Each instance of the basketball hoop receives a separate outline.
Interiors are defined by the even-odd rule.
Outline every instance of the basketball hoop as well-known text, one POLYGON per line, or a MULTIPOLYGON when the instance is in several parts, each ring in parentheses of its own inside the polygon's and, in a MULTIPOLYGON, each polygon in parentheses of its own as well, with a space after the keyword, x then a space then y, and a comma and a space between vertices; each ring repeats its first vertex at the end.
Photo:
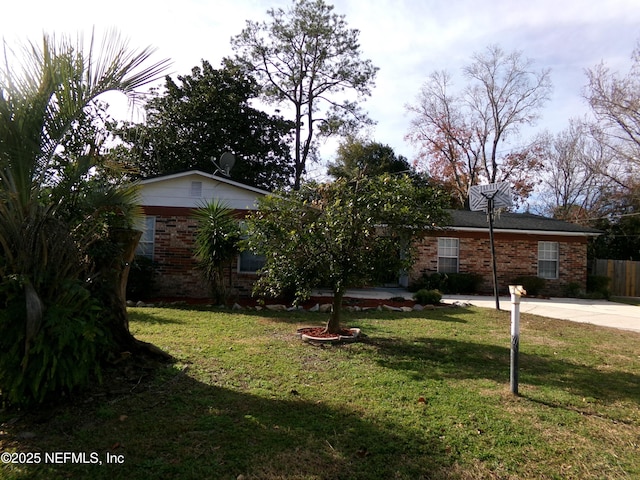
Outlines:
POLYGON ((484 185, 474 185, 469 188, 470 211, 488 211, 489 198, 493 200, 493 209, 506 208, 511 208, 513 204, 510 184, 507 182, 501 182, 484 185))
POLYGON ((485 211, 487 214, 487 220, 489 224, 489 231, 492 259, 494 292, 496 304, 496 309, 500 310, 499 297, 499 290, 497 282, 497 271, 493 224, 495 217, 499 218, 501 210, 510 208, 512 205, 512 196, 510 186, 508 182, 500 182, 491 184, 471 186, 469 190, 469 195, 470 209, 473 211, 485 211))

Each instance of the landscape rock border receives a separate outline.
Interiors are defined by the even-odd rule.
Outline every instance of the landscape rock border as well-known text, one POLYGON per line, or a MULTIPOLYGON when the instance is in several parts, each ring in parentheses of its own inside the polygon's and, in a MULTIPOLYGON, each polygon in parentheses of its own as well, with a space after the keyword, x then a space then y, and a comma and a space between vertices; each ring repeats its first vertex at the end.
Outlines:
POLYGON ((321 337, 306 333, 304 332, 315 329, 319 327, 302 327, 297 329, 297 334, 301 340, 311 343, 324 344, 331 343, 329 344, 342 343, 351 343, 356 341, 360 338, 361 330, 358 328, 348 328, 352 335, 343 335, 337 334, 334 336, 325 336, 321 337))
MULTIPOLYGON (((309 308, 302 306, 288 306, 284 304, 271 304, 251 306, 247 305, 245 306, 235 303, 230 307, 199 302, 197 303, 210 308, 230 309, 236 311, 260 311, 265 310, 279 312, 293 312, 332 313, 332 304, 316 304, 309 308)), ((382 311, 403 312, 407 312, 429 310, 434 310, 440 308, 471 306, 471 303, 460 302, 455 302, 451 304, 427 305, 416 304, 412 306, 398 306, 385 304, 383 303, 377 306, 354 306, 348 305, 343 307, 344 311, 353 312, 382 311)), ((127 307, 143 308, 185 306, 195 304, 197 302, 181 301, 176 301, 168 302, 162 301, 144 302, 140 301, 136 302, 129 300, 127 303, 127 307)))

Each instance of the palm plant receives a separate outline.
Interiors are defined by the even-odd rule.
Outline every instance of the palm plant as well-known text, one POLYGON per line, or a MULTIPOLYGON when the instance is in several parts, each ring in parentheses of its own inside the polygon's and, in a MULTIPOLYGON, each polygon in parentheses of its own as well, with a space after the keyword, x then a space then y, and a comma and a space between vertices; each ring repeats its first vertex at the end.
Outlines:
POLYGON ((195 255, 198 260, 198 264, 211 288, 212 296, 216 302, 226 302, 227 292, 224 279, 224 269, 230 265, 234 257, 239 253, 240 229, 238 222, 233 216, 233 211, 223 202, 215 200, 202 206, 194 212, 194 216, 198 223, 198 228, 195 239, 195 255))
POLYGON ((95 141, 80 152, 70 151, 69 146, 74 127, 86 119, 88 110, 102 93, 119 90, 134 100, 138 88, 159 78, 167 65, 166 59, 146 66, 153 50, 149 48, 138 51, 129 49, 128 43, 112 30, 99 41, 92 32, 86 47, 83 35, 75 39, 44 35, 41 46, 30 43, 15 52, 4 42, 4 60, 0 68, 0 284, 11 283, 21 291, 24 301, 23 315, 14 315, 9 320, 14 325, 23 321, 24 343, 22 370, 26 370, 30 344, 37 335, 49 304, 62 297, 57 290, 69 280, 77 281, 86 266, 86 246, 105 233, 105 210, 119 205, 120 216, 130 212, 131 190, 106 183, 101 193, 85 188, 98 159, 95 141))

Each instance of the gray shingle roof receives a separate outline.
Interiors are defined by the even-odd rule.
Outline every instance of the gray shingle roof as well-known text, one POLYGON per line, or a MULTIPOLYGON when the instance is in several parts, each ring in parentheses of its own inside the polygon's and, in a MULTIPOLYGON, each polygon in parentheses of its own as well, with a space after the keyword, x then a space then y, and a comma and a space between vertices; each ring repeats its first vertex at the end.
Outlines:
MULTIPOLYGON (((527 213, 507 213, 503 212, 494 222, 494 230, 519 230, 549 232, 565 232, 575 234, 595 235, 603 233, 599 230, 559 220, 544 217, 527 213)), ((464 210, 448 210, 451 217, 450 227, 459 228, 475 228, 488 229, 487 213, 464 210)))

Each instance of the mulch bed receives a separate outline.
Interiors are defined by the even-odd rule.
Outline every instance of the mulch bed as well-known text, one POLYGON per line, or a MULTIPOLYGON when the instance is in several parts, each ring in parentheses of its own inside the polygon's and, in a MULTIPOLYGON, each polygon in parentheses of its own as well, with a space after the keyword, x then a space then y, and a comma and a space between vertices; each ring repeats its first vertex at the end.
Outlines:
POLYGON ((307 327, 296 330, 301 336, 302 334, 307 335, 311 337, 318 338, 337 338, 340 336, 350 337, 353 336, 352 331, 347 329, 343 329, 338 333, 329 333, 325 332, 325 327, 307 327))
MULTIPOLYGON (((386 305, 396 307, 413 307, 416 302, 412 300, 401 299, 400 297, 389 299, 370 299, 351 297, 345 297, 342 303, 343 307, 356 306, 362 308, 376 308, 379 306, 386 305)), ((164 297, 145 300, 145 303, 153 304, 162 303, 169 304, 178 302, 190 305, 206 305, 211 303, 211 299, 176 297, 164 297)), ((254 307, 258 305, 269 304, 278 304, 291 305, 291 299, 272 299, 262 302, 258 299, 254 298, 240 298, 231 303, 230 308, 235 302, 244 307, 254 307)), ((312 297, 301 304, 307 310, 315 305, 332 304, 333 299, 330 297, 312 297)))

